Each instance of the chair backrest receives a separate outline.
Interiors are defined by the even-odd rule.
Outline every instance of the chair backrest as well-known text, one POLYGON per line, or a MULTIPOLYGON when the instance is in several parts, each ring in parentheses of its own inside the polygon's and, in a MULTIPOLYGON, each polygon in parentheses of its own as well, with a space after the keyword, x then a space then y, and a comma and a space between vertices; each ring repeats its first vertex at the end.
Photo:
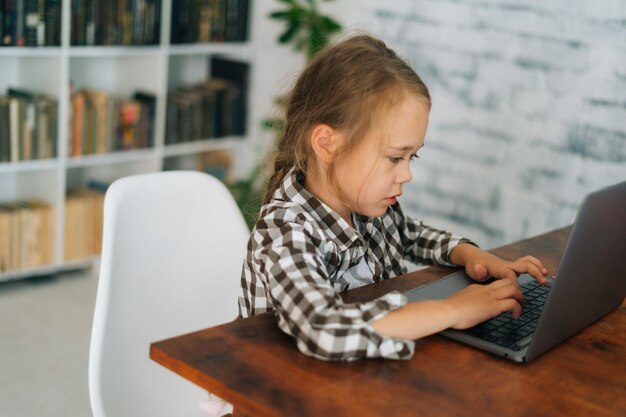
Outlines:
POLYGON ((100 273, 91 339, 89 365, 89 391, 94 417, 149 417, 199 415, 198 403, 207 398, 206 392, 150 360, 149 343, 236 319, 237 299, 242 264, 249 232, 240 211, 226 187, 216 179, 204 173, 188 171, 169 171, 125 177, 114 182, 105 195, 103 242, 100 273))

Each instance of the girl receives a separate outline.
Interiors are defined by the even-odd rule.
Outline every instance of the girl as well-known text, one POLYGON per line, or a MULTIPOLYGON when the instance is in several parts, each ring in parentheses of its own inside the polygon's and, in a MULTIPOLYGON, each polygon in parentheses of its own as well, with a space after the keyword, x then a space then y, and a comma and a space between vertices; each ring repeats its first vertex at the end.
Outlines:
POLYGON ((280 329, 296 339, 298 348, 304 353, 324 360, 352 360, 364 357, 407 359, 414 353, 414 340, 450 328, 467 328, 507 311, 518 317, 521 311, 522 295, 515 281, 516 274, 528 272, 544 285, 547 271, 538 259, 528 256, 509 262, 481 250, 468 240, 428 226, 404 214, 398 201, 404 184, 411 180, 410 163, 424 144, 431 104, 428 89, 412 69, 381 41, 362 34, 348 39, 319 53, 299 77, 288 98, 285 131, 277 145, 273 174, 270 179, 259 219, 252 232, 242 274, 239 308, 242 318, 274 309, 280 329), (408 303, 403 295, 393 292, 369 302, 345 304, 338 292, 407 273, 404 258, 415 262, 464 266, 469 276, 478 281, 491 277, 501 278, 488 285, 473 285, 445 300, 408 303))

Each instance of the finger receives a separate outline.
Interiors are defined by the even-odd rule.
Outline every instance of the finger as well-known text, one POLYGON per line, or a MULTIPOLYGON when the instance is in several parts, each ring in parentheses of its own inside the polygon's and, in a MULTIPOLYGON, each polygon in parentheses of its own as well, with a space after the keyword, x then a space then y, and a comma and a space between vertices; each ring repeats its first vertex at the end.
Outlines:
POLYGON ((514 262, 512 266, 516 271, 521 272, 526 272, 535 278, 536 281, 543 285, 545 285, 547 282, 545 275, 534 263, 529 260, 519 260, 514 262))
POLYGON ((523 258, 525 258, 530 262, 532 262, 544 275, 548 273, 548 271, 541 261, 533 256, 528 255, 523 258))
POLYGON ((491 275, 495 278, 502 279, 508 279, 512 281, 516 281, 517 277, 517 276, 516 272, 512 269, 508 267, 498 265, 500 266, 493 267, 491 271, 489 271, 491 275))
POLYGON ((474 274, 473 274, 472 278, 478 281, 482 281, 486 279, 489 275, 489 274, 485 266, 481 264, 475 264, 472 269, 474 274))
POLYGON ((517 260, 524 260, 530 262, 538 268, 544 275, 548 272, 540 260, 533 256, 527 255, 517 260))
POLYGON ((500 301, 501 313, 510 311, 512 316, 516 321, 521 315, 522 311, 522 307, 516 300, 512 299, 508 299, 500 301))
POLYGON ((536 281, 543 285, 547 284, 547 279, 546 281, 545 274, 534 264, 529 264, 528 273, 535 278, 536 281))
POLYGON ((523 294, 516 282, 506 279, 495 282, 491 284, 495 297, 501 300, 504 299, 514 299, 521 303, 523 302, 524 298, 523 294))

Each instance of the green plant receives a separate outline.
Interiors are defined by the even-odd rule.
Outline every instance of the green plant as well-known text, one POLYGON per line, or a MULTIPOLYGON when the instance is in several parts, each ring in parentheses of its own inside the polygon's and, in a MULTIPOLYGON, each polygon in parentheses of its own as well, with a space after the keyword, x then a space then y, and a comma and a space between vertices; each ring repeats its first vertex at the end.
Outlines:
POLYGON ((337 32, 341 29, 341 25, 336 21, 330 17, 322 14, 319 9, 319 0, 278 0, 287 6, 287 9, 276 11, 270 14, 270 18, 278 20, 284 20, 286 24, 286 29, 278 38, 279 43, 284 44, 292 43, 295 50, 305 52, 307 60, 310 60, 313 56, 327 45, 332 34, 337 32))
MULTIPOLYGON (((277 39, 279 43, 285 45, 292 44, 294 49, 299 52, 304 52, 307 61, 328 44, 333 34, 341 31, 341 25, 329 16, 322 14, 318 6, 321 2, 330 0, 276 0, 287 8, 270 13, 269 18, 277 20, 284 20, 286 28, 277 39)), ((263 173, 262 163, 258 163, 248 178, 233 182, 229 187, 250 229, 256 222, 262 203, 262 199, 267 179, 263 173)), ((262 128, 273 131, 272 137, 280 137, 284 128, 284 119, 279 117, 265 119, 261 121, 262 128)), ((278 96, 274 100, 275 107, 282 110, 284 103, 284 97, 278 96)))

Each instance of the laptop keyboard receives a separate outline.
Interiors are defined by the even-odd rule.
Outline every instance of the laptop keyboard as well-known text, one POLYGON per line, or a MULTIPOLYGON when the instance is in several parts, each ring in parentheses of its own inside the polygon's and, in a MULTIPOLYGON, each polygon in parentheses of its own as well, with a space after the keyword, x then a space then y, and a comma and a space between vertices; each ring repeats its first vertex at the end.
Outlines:
POLYGON ((472 328, 466 330, 467 333, 503 347, 516 351, 528 346, 534 332, 544 305, 551 287, 551 280, 544 286, 534 281, 519 286, 524 295, 524 299, 522 313, 518 320, 514 320, 510 312, 501 315, 480 324, 472 328))

